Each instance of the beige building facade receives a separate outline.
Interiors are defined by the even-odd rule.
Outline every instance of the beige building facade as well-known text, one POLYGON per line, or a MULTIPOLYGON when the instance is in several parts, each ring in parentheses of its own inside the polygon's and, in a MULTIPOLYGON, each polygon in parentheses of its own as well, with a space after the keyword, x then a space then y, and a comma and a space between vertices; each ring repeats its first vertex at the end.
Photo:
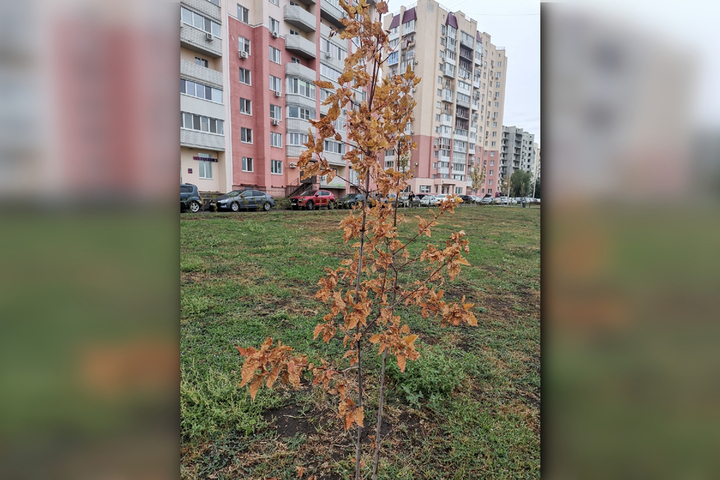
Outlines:
MULTIPOLYGON (((417 103, 414 113, 414 123, 406 129, 418 146, 410 161, 413 177, 410 189, 416 193, 495 194, 499 180, 501 139, 507 66, 507 59, 504 48, 493 45, 489 34, 479 31, 477 21, 460 12, 452 12, 433 0, 419 0, 416 5, 385 16, 382 27, 390 31, 391 47, 396 49, 384 67, 385 75, 401 74, 409 66, 422 80, 413 94, 417 103), (485 169, 484 183, 474 191, 468 175, 473 168, 485 169)), ((397 160, 392 151, 387 151, 385 157, 386 166, 392 166, 397 160)))

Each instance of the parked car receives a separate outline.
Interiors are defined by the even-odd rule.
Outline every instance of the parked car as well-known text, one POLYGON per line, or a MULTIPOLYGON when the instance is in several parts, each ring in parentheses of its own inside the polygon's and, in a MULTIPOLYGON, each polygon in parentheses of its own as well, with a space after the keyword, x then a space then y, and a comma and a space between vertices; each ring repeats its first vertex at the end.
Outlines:
POLYGON ((509 198, 506 196, 495 197, 494 202, 496 204, 508 204, 509 202, 509 198))
POLYGON ((356 205, 362 205, 365 200, 365 194, 355 193, 353 194, 348 194, 342 197, 338 202, 338 208, 352 208, 356 205))
POLYGON ((433 195, 425 195, 420 201, 419 205, 422 206, 431 206, 436 205, 435 200, 435 196, 433 195))
POLYGON ((248 189, 243 191, 237 190, 231 191, 215 199, 210 204, 211 209, 224 210, 229 210, 236 212, 243 210, 257 210, 261 209, 268 212, 275 204, 275 199, 270 195, 261 191, 248 189))
POLYGON ((291 207, 293 210, 302 208, 310 210, 324 206, 331 210, 337 206, 337 201, 333 193, 326 190, 308 190, 300 194, 291 197, 291 207))
POLYGON ((460 198, 464 201, 462 202, 468 205, 469 205, 474 203, 474 199, 472 196, 468 195, 460 195, 460 198))
POLYGON ((200 196, 196 184, 180 184, 180 202, 181 210, 188 210, 193 213, 197 213, 202 210, 203 200, 200 196))
POLYGON ((488 194, 481 199, 479 203, 482 204, 492 204, 493 202, 493 197, 489 194, 488 194))

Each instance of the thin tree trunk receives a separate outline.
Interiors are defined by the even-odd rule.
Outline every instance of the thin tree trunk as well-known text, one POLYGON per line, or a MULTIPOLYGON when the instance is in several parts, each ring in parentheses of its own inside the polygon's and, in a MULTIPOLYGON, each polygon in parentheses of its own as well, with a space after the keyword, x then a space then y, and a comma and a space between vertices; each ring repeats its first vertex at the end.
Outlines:
MULTIPOLYGON (((363 216, 360 243, 357 275, 356 282, 356 296, 355 300, 357 301, 359 293, 362 270, 363 253, 365 232, 366 228, 366 214, 368 206, 367 198, 369 189, 370 175, 368 170, 365 185, 365 193, 366 199, 363 205, 363 216)), ((356 344, 358 363, 358 406, 360 409, 363 405, 362 388, 362 370, 361 359, 360 340, 356 340, 356 344)), ((363 427, 359 424, 356 443, 356 467, 355 480, 361 480, 361 471, 360 467, 361 453, 361 439, 363 427)), ((358 324, 357 329, 359 333, 361 326, 358 324)))

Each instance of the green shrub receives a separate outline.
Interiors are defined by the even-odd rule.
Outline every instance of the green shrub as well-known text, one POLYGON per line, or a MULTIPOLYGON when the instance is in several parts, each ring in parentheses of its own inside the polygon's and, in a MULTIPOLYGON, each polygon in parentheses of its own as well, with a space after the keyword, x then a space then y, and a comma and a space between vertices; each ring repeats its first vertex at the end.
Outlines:
POLYGON ((460 361, 446 355, 441 346, 424 346, 419 349, 421 356, 417 361, 408 361, 405 373, 401 373, 395 362, 388 362, 387 375, 395 381, 399 394, 405 397, 406 401, 417 408, 421 406, 420 399, 426 400, 428 407, 435 408, 450 395, 457 386, 462 382, 466 375, 460 361))
POLYGON ((289 210, 291 207, 290 199, 288 198, 280 198, 275 200, 275 206, 277 210, 289 210))

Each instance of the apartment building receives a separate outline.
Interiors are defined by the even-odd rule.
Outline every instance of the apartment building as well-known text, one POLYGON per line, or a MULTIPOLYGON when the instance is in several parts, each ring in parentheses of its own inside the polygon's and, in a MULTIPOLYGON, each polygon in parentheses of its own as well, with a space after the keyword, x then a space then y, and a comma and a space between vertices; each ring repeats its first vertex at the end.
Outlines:
POLYGON ((532 180, 534 182, 541 177, 541 161, 540 148, 537 143, 533 143, 533 154, 532 171, 533 175, 532 180))
POLYGON ((201 192, 227 192, 232 188, 232 165, 228 155, 230 139, 227 130, 227 114, 226 110, 227 92, 225 76, 225 62, 229 41, 225 27, 223 6, 220 0, 180 0, 180 147, 181 183, 194 183, 201 192))
MULTIPOLYGON (((329 93, 315 86, 313 82, 320 79, 336 83, 344 68, 344 59, 356 49, 350 40, 341 40, 336 33, 344 27, 340 20, 346 16, 336 0, 181 0, 181 153, 182 181, 197 184, 200 190, 225 192, 234 189, 257 189, 279 197, 289 196, 305 188, 325 188, 340 196, 355 189, 356 176, 343 158, 347 143, 346 114, 338 118, 335 127, 343 136, 342 141, 326 140, 325 156, 339 175, 329 182, 324 176, 303 180, 296 165, 311 126, 309 120, 318 119, 327 114, 328 107, 320 105, 329 93)), ((366 92, 357 91, 357 99, 365 99, 366 92)))
POLYGON ((515 170, 521 170, 533 173, 534 169, 534 135, 515 126, 503 126, 500 172, 501 178, 512 175, 515 170))
MULTIPOLYGON (((422 80, 413 94, 417 103, 414 113, 414 124, 405 127, 419 147, 412 154, 409 165, 413 172, 410 188, 417 193, 469 193, 472 185, 469 175, 471 168, 485 168, 485 181, 477 193, 495 193, 500 177, 500 151, 507 66, 505 50, 492 44, 490 34, 478 31, 477 22, 461 12, 452 12, 433 0, 420 0, 412 8, 401 7, 400 11, 384 16, 383 27, 390 31, 391 47, 396 48, 384 67, 385 76, 404 72, 409 66, 422 80)), ((386 166, 398 166, 398 160, 391 150, 385 153, 386 166)))

